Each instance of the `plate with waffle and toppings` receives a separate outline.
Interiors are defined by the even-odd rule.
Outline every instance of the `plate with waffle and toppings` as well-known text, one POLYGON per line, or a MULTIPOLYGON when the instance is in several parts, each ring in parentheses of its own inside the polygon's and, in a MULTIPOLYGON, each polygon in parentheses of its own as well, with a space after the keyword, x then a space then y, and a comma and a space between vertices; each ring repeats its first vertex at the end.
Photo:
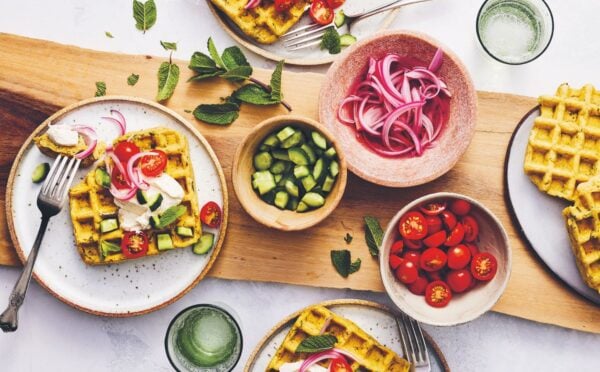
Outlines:
POLYGON ((175 301, 186 293, 205 276, 217 257, 224 239, 227 222, 227 191, 222 169, 210 145, 195 128, 176 113, 154 102, 128 97, 101 97, 80 102, 61 110, 50 117, 33 132, 21 149, 12 167, 7 189, 7 219, 12 239, 20 259, 25 262, 33 242, 32 229, 37 226, 40 215, 35 203, 39 188, 55 155, 62 154, 84 159, 69 192, 69 198, 61 213, 51 220, 33 272, 36 280, 51 293, 64 302, 81 310, 99 315, 120 317, 138 315, 159 309, 175 301))
POLYGON ((514 217, 523 235, 531 246, 552 272, 578 293, 600 306, 600 92, 589 84, 577 88, 562 83, 554 95, 544 95, 539 98, 539 106, 533 109, 524 117, 514 133, 509 146, 505 164, 506 195, 514 217))

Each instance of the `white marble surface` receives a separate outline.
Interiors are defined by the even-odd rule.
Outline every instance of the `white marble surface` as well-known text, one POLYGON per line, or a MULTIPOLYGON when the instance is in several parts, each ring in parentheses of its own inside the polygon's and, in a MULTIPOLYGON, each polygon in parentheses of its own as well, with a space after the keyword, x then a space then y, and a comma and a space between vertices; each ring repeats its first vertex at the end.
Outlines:
MULTIPOLYGON (((165 309, 145 316, 131 319, 108 319, 91 316, 64 305, 33 283, 20 315, 21 323, 17 333, 0 335, 0 371, 170 371, 162 340, 168 323, 175 314, 188 305, 199 303, 224 303, 235 309, 241 319, 245 345, 241 366, 261 336, 281 318, 303 306, 326 299, 358 297, 388 303, 386 295, 344 290, 318 289, 284 285, 206 279, 181 300, 165 309)), ((532 95, 552 92, 559 83, 567 81, 575 85, 590 82, 600 86, 597 70, 600 45, 597 41, 597 16, 600 12, 600 2, 585 0, 549 1, 555 17, 556 31, 552 44, 542 57, 528 65, 513 67, 502 65, 487 57, 478 44, 475 34, 475 17, 481 0, 436 0, 431 3, 418 5, 401 12, 393 27, 423 31, 439 39, 458 54, 470 69, 478 89, 532 95)), ((212 35, 220 47, 234 43, 219 27, 208 11, 204 0, 157 0, 158 22, 145 36, 134 29, 130 0, 66 0, 58 1, 36 0, 2 1, 0 5, 0 31, 115 52, 164 55, 158 40, 177 41, 179 45, 178 58, 186 59, 196 50, 203 49, 208 35, 212 35), (116 38, 106 38, 104 31, 111 31, 116 38)), ((490 313, 469 324, 451 328, 426 327, 442 347, 454 371, 597 371, 600 364, 600 336, 539 324, 494 313, 490 313)), ((0 307, 4 307, 5 301, 18 273, 18 269, 0 268, 0 307)), ((272 67, 272 63, 250 54, 251 62, 256 66, 272 67)), ((322 73, 325 67, 305 69, 322 73)))

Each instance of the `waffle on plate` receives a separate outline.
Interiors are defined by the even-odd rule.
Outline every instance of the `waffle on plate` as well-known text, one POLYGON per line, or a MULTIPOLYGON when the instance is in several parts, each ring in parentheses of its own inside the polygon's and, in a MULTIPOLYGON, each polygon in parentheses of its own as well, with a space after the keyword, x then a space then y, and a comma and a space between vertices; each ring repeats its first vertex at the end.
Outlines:
MULTIPOLYGON (((187 210, 184 215, 179 218, 173 223, 163 228, 157 228, 153 227, 145 231, 149 241, 147 255, 157 255, 166 249, 160 250, 157 243, 157 234, 168 234, 172 242, 172 248, 181 248, 190 246, 198 241, 202 233, 198 210, 198 203, 192 166, 189 153, 187 139, 177 131, 165 128, 154 128, 146 130, 130 132, 115 140, 114 145, 123 141, 129 141, 138 146, 141 151, 162 150, 167 156, 167 163, 165 173, 175 179, 183 189, 184 193, 181 203, 187 210), (184 227, 190 233, 187 237, 176 233, 178 227, 184 227)), ((73 187, 69 193, 71 218, 77 247, 84 262, 91 265, 100 264, 116 263, 127 259, 123 253, 117 252, 102 253, 102 241, 107 241, 119 246, 125 232, 120 224, 116 229, 106 232, 102 232, 101 225, 104 220, 116 220, 119 210, 109 189, 99 184, 97 179, 96 170, 104 171, 106 167, 106 161, 113 163, 108 159, 100 163, 84 178, 83 182, 73 187)))
POLYGON ((299 345, 306 337, 322 334, 331 334, 337 338, 336 348, 347 352, 354 356, 354 360, 351 365, 353 371, 383 371, 390 372, 401 371, 406 372, 410 370, 410 363, 380 343, 352 322, 336 314, 323 306, 314 306, 304 311, 297 319, 281 345, 266 368, 267 372, 280 371, 281 366, 286 363, 291 363, 306 359, 309 354, 294 352, 299 345))
POLYGON ((273 0, 264 0, 255 8, 248 10, 244 9, 248 1, 246 0, 211 0, 212 3, 226 15, 232 21, 237 25, 244 34, 262 44, 271 44, 275 42, 292 27, 297 23, 307 10, 310 0, 299 0, 286 12, 277 12, 273 0))

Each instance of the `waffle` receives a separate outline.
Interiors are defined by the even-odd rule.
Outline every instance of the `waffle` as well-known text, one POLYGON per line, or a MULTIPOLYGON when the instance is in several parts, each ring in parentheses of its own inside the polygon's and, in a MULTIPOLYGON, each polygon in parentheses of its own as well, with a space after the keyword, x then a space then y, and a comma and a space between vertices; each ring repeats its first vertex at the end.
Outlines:
POLYGON ((263 0, 260 5, 255 8, 248 10, 244 9, 248 1, 246 0, 210 0, 218 8, 239 27, 242 32, 251 38, 262 44, 271 44, 275 42, 293 26, 298 22, 305 12, 312 0, 298 0, 287 12, 278 12, 275 8, 273 0, 263 0))
POLYGON ((382 345, 352 322, 336 314, 322 306, 314 306, 304 311, 297 319, 281 345, 266 368, 267 372, 277 372, 284 363, 294 362, 308 358, 308 354, 300 353, 295 353, 296 348, 306 337, 322 334, 330 334, 336 336, 338 341, 334 348, 341 349, 350 353, 355 357, 355 361, 351 363, 352 370, 383 372, 410 371, 410 363, 396 354, 388 348, 382 345))
MULTIPOLYGON (((169 233, 175 248, 187 247, 197 242, 201 234, 201 224, 199 218, 198 201, 195 188, 194 176, 190 158, 187 140, 184 136, 173 130, 165 128, 154 128, 147 130, 127 133, 126 135, 115 140, 114 144, 127 140, 133 142, 143 151, 154 149, 162 150, 167 154, 168 160, 165 172, 178 181, 183 188, 185 193, 181 204, 187 206, 187 213, 181 217, 173 224, 162 230, 151 229, 145 231, 149 238, 149 246, 147 255, 155 255, 161 253, 157 247, 155 235, 159 233, 169 233), (193 228, 193 237, 183 237, 175 233, 177 225, 193 228)), ((121 253, 112 254, 103 258, 100 252, 100 241, 105 240, 119 245, 124 232, 120 227, 116 230, 106 233, 100 233, 100 223, 103 218, 116 218, 118 209, 109 190, 97 184, 94 169, 84 178, 83 182, 73 187, 69 192, 70 212, 77 248, 84 262, 90 265, 116 263, 128 259, 121 253)), ((97 166, 105 169, 107 164, 103 161, 97 166)))
POLYGON ((592 85, 586 85, 580 89, 574 89, 563 83, 557 90, 555 96, 543 96, 539 98, 541 115, 535 121, 529 138, 524 165, 525 172, 540 190, 552 196, 560 197, 569 200, 573 200, 577 185, 588 180, 598 172, 600 165, 600 92, 596 91, 592 85))
POLYGON ((577 188, 574 205, 564 209, 563 214, 565 218, 572 248, 580 274, 588 286, 600 292, 600 176, 596 176, 589 181, 580 184, 577 188))
MULTIPOLYGON (((50 157, 55 158, 60 154, 69 157, 73 157, 78 153, 84 151, 88 147, 83 138, 79 135, 79 143, 75 146, 66 146, 58 145, 51 140, 46 132, 42 135, 38 136, 33 139, 34 142, 42 153, 50 157)), ((90 166, 95 162, 104 154, 106 147, 105 143, 99 140, 92 154, 86 158, 82 160, 81 164, 84 168, 90 166)))

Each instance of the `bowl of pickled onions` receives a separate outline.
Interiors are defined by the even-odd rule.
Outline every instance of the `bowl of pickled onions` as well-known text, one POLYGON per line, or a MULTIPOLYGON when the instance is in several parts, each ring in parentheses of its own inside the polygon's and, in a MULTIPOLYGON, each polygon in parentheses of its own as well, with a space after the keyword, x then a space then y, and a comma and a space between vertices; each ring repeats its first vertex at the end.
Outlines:
POLYGON ((347 155, 348 167, 353 173, 370 182, 388 187, 409 187, 423 184, 442 176, 454 166, 467 149, 475 132, 477 109, 477 97, 472 81, 465 67, 455 54, 430 37, 418 33, 402 31, 387 31, 356 43, 330 67, 321 90, 319 104, 320 121, 335 135, 347 155))

